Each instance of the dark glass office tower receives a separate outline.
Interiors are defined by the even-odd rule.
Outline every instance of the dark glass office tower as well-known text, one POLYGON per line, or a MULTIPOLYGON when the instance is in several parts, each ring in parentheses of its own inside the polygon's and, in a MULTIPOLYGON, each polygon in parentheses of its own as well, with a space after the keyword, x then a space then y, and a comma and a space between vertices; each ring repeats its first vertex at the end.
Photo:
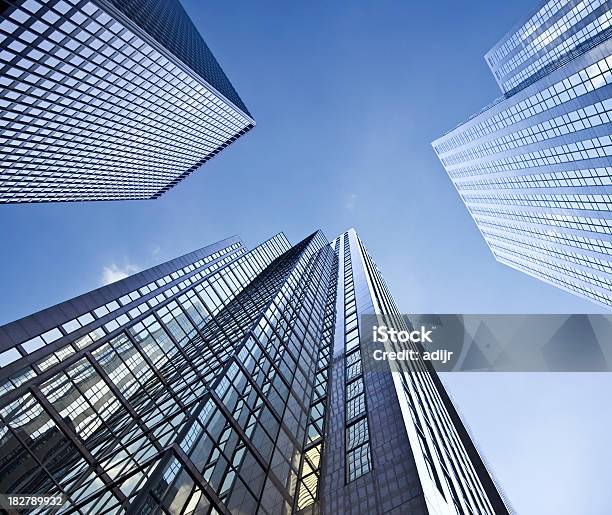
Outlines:
POLYGON ((358 323, 362 316, 375 317, 379 324, 398 329, 408 329, 407 322, 401 315, 377 266, 355 231, 351 229, 331 242, 338 260, 336 318, 331 376, 329 380, 326 436, 324 441, 323 464, 318 505, 322 513, 437 514, 508 514, 507 503, 499 492, 436 373, 423 362, 397 361, 375 366, 371 354, 371 336, 361 333, 371 329, 370 325, 358 323))
POLYGON ((203 513, 506 513, 506 507, 435 373, 430 370, 371 370, 358 323, 360 315, 378 313, 382 320, 398 319, 397 310, 380 273, 353 229, 331 243, 318 231, 292 247, 282 233, 249 252, 237 238, 230 238, 4 326, 0 328, 0 493, 64 495, 64 513, 198 514, 203 513))
POLYGON ((0 202, 25 202, 142 199, 157 198, 253 127, 253 119, 178 0, 7 0, 0 3, 0 202))
POLYGON ((495 102, 434 142, 433 147, 497 260, 556 286, 605 306, 612 306, 612 35, 612 3, 605 0, 549 0, 503 37, 485 57, 503 93, 495 102))

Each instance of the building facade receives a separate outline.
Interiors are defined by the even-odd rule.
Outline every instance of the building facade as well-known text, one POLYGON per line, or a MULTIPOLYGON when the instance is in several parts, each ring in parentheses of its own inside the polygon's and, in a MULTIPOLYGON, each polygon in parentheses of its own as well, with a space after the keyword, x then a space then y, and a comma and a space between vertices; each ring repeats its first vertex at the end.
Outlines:
POLYGON ((508 96, 524 88, 612 36, 612 6, 605 0, 554 0, 543 2, 541 6, 531 14, 526 22, 519 23, 510 31, 484 56, 501 90, 508 96))
POLYGON ((338 259, 337 295, 336 310, 337 314, 329 394, 326 436, 318 507, 322 513, 437 514, 504 514, 510 511, 507 502, 499 492, 436 373, 423 362, 400 361, 375 364, 371 356, 371 337, 366 333, 372 328, 356 322, 364 316, 374 316, 380 324, 400 330, 408 328, 406 318, 401 316, 381 273, 356 232, 352 229, 332 241, 332 246, 338 259))
POLYGON ((235 236, 22 319, 0 328, 0 494, 40 494, 62 496, 61 513, 182 513, 334 513, 503 514, 508 510, 436 374, 431 369, 372 369, 359 320, 364 313, 376 314, 387 323, 404 324, 381 275, 353 229, 330 242, 318 231, 292 247, 281 233, 249 252, 235 236))
POLYGON ((431 144, 497 260, 568 291, 608 307, 612 305, 612 90, 612 16, 610 3, 598 0, 569 1, 551 0, 542 5, 529 19, 503 38, 487 55, 487 60, 504 94, 491 105, 431 144))
POLYGON ((0 194, 0 203, 95 200, 147 199, 157 198, 253 127, 253 119, 178 0, 8 0, 0 3, 0 194))

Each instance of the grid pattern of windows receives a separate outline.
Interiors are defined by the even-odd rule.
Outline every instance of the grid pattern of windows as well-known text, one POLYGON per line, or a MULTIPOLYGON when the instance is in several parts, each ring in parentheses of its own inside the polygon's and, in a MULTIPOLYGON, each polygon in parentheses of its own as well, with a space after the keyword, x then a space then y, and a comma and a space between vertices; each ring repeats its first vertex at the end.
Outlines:
POLYGON ((583 48, 586 42, 603 33, 610 27, 609 4, 604 0, 582 0, 570 2, 567 7, 556 12, 554 16, 538 27, 528 37, 523 39, 522 44, 501 60, 493 64, 491 55, 488 62, 499 84, 504 92, 510 92, 519 86, 523 87, 538 78, 541 72, 550 72, 546 67, 552 63, 559 65, 563 63, 562 56, 573 55, 572 51, 583 48))
POLYGON ((605 3, 605 0, 583 0, 578 3, 570 10, 558 18, 556 16, 550 21, 554 22, 547 26, 541 25, 536 31, 533 38, 529 38, 529 41, 523 43, 518 51, 513 53, 511 57, 504 60, 503 64, 496 68, 496 76, 504 76, 552 42, 571 28, 593 11, 605 3), (544 26, 545 30, 541 30, 544 26))
POLYGON ((531 50, 548 38, 558 48, 575 44, 571 38, 580 38, 583 30, 595 30, 603 42, 575 57, 563 67, 550 71, 536 82, 480 113, 433 143, 436 152, 496 258, 501 262, 606 306, 612 306, 612 282, 610 278, 610 254, 612 246, 612 173, 612 46, 610 42, 610 2, 581 0, 558 6, 550 18, 550 24, 534 31, 530 38, 502 57, 496 65, 503 74, 520 69, 521 59, 528 63, 531 50))
POLYGON ((565 7, 572 4, 572 0, 553 0, 545 3, 526 23, 496 44, 494 48, 487 54, 486 59, 492 66, 496 65, 517 48, 523 48, 525 41, 529 38, 541 27, 557 14, 565 7))
POLYGON ((589 168, 585 169, 522 175, 506 177, 493 177, 485 179, 461 181, 462 191, 477 190, 520 189, 583 186, 604 186, 612 185, 612 167, 600 167, 598 168, 589 168))
POLYGON ((573 210, 583 210, 610 211, 612 208, 612 200, 610 195, 597 195, 563 194, 559 195, 541 194, 511 194, 481 195, 467 194, 463 196, 466 205, 470 206, 477 204, 524 206, 543 207, 573 210))
MULTIPOLYGON (((505 503, 498 494, 484 466, 478 459, 474 459, 474 449, 469 439, 459 434, 461 424, 457 417, 453 420, 454 409, 448 398, 443 398, 443 391, 431 366, 423 361, 398 361, 392 371, 399 380, 396 384, 397 394, 406 401, 404 405, 408 413, 404 418, 413 453, 418 463, 422 465, 421 480, 424 485, 425 496, 430 499, 431 512, 446 512, 450 510, 460 514, 480 513, 489 514, 508 513, 505 503), (480 462, 479 473, 475 467, 480 462), (472 450, 471 455, 467 452, 469 446, 472 450)), ((400 313, 378 268, 362 243, 358 240, 359 247, 369 281, 377 316, 381 324, 399 330, 412 329, 400 313)), ((417 351, 422 350, 415 343, 392 344, 393 350, 397 351, 407 348, 417 351)))
MULTIPOLYGON (((608 241, 596 238, 589 235, 565 232, 545 227, 538 227, 535 223, 531 226, 514 222, 509 219, 500 220, 497 216, 492 216, 480 211, 480 214, 475 213, 474 218, 483 232, 487 234, 503 232, 507 229, 513 232, 515 237, 520 241, 522 236, 542 242, 547 241, 555 243, 557 247, 560 246, 573 247, 595 253, 601 254, 605 259, 607 255, 612 254, 612 241, 608 241)), ((573 252, 569 248, 568 252, 573 252)), ((594 262, 598 262, 596 257, 594 262)))
MULTIPOLYGON (((68 497, 62 511, 115 513, 130 503, 160 503, 171 512, 182 502, 203 506, 231 504, 230 485, 242 484, 247 491, 235 496, 245 506, 262 496, 248 479, 240 479, 238 472, 254 470, 246 464, 253 460, 257 429, 271 414, 261 400, 265 388, 269 398, 280 386, 262 384, 247 391, 244 376, 251 363, 246 352, 256 355, 255 349, 243 347, 244 337, 255 322, 264 329, 261 315, 297 265, 323 245, 321 239, 305 241, 289 252, 284 236, 277 236, 252 252, 240 254, 192 284, 187 291, 173 291, 159 303, 149 307, 145 297, 137 300, 146 308, 136 318, 127 318, 114 332, 102 331, 99 338, 81 350, 71 335, 62 336, 40 350, 47 355, 37 363, 29 364, 36 373, 5 391, 0 399, 0 416, 6 425, 0 443, 3 453, 2 491, 37 493, 63 493, 68 497), (194 477, 202 483, 185 498, 184 485, 192 481, 196 440, 203 443, 198 452, 208 450, 204 431, 214 445, 206 467, 194 477), (142 493, 147 480, 154 481, 156 470, 164 469, 167 461, 169 469, 163 474, 162 487, 145 499, 142 493), (233 395, 237 390, 255 403, 237 402, 233 395), (234 415, 221 424, 221 414, 231 410, 234 415), (182 456, 171 447, 175 441, 181 442, 182 456), (184 482, 173 487, 171 479, 184 482), (242 432, 235 428, 245 420, 242 432), (71 341, 66 352, 65 340, 71 341)), ((193 260, 219 264, 221 256, 236 249, 236 244, 193 260)), ((261 372, 260 376, 272 381, 274 374, 261 372)), ((258 329, 251 336, 266 341, 258 329)), ((131 306, 124 302, 117 310, 128 310, 131 306)), ((305 306, 316 312, 307 300, 305 306)), ((285 294, 292 298, 291 287, 285 294)), ((269 343, 267 353, 274 354, 269 343)), ((314 270, 323 274, 323 267, 314 270)), ((163 284, 165 276, 158 274, 163 284)))
POLYGON ((610 274, 610 262, 592 263, 589 259, 574 253, 559 252, 541 245, 531 245, 504 238, 489 237, 488 240, 494 253, 508 254, 519 257, 524 255, 532 262, 563 274, 609 290, 612 286, 612 281, 609 275, 597 274, 587 270, 590 266, 596 270, 610 274), (569 266, 563 262, 567 261, 582 266, 569 266))
POLYGON ((612 14, 607 3, 603 3, 600 10, 604 12, 591 22, 585 25, 570 36, 562 38, 559 43, 554 46, 535 61, 523 68, 508 80, 504 80, 501 88, 510 94, 530 84, 556 67, 560 66, 577 55, 595 46, 600 42, 608 38, 612 30, 612 14))
POLYGON ((347 231, 343 236, 343 243, 344 319, 345 382, 346 416, 345 422, 346 432, 345 440, 346 448, 346 478, 348 482, 352 481, 366 474, 372 470, 372 463, 369 437, 366 398, 364 383, 355 290, 349 235, 347 231))
POLYGON ((249 112, 187 14, 179 1, 157 0, 97 0, 103 6, 105 2, 110 4, 124 14, 150 35, 165 48, 171 52, 241 110, 249 116, 249 112))
MULTIPOLYGON (((570 102, 584 95, 587 99, 593 97, 589 93, 599 90, 612 82, 612 56, 608 55, 605 59, 580 59, 585 64, 568 76, 564 76, 561 80, 547 81, 535 93, 531 90, 506 101, 497 102, 489 109, 470 119, 468 124, 460 126, 432 144, 441 160, 451 155, 451 151, 463 147, 488 135, 497 133, 523 121, 534 117, 538 123, 542 117, 541 113, 570 102)), ((609 96, 594 97, 603 100, 609 96)), ((565 107, 565 111, 572 110, 565 107)), ((583 105, 589 105, 588 101, 583 105)))
POLYGON ((135 25, 126 23, 89 0, 50 0, 44 3, 35 0, 15 1, 4 6, 0 19, 0 111, 1 129, 0 202, 19 202, 136 199, 156 198, 251 128, 254 122, 249 115, 224 98, 202 78, 135 25))
MULTIPOLYGON (((587 268, 591 268, 608 274, 612 274, 612 262, 607 259, 591 256, 581 254, 568 250, 561 252, 555 247, 551 245, 537 241, 530 240, 525 238, 515 237, 511 239, 502 234, 497 234, 492 231, 487 231, 487 239, 493 243, 497 241, 507 243, 514 251, 518 248, 523 248, 534 251, 535 259, 539 259, 538 253, 557 258, 563 259, 583 266, 587 268)), ((586 272, 583 277, 590 277, 594 284, 604 284, 609 285, 610 281, 606 277, 602 277, 586 272)))
MULTIPOLYGON (((143 296, 157 293, 153 301, 149 300, 148 307, 153 307, 164 299, 183 291, 189 286, 202 279, 205 273, 213 272, 233 261, 246 252, 241 243, 234 243, 195 262, 183 267, 148 284, 123 295, 116 300, 101 306, 88 313, 62 324, 65 333, 69 334, 93 321, 108 314, 122 306, 129 307, 135 307, 143 296), (158 295, 163 291, 163 297, 158 295)), ((257 252, 265 251, 270 244, 266 243, 257 252)), ((137 313, 130 311, 133 315, 137 317, 137 313)), ((31 340, 21 345, 27 345, 31 340)))
POLYGON ((294 507, 296 511, 303 513, 308 508, 313 507, 319 498, 320 481, 322 464, 321 459, 324 450, 328 396, 328 387, 331 370, 330 366, 333 347, 336 316, 337 281, 338 271, 338 254, 334 252, 330 278, 327 290, 327 298, 315 377, 312 397, 310 401, 310 407, 299 478, 298 494, 294 507))
POLYGON ((612 157, 612 137, 606 135, 598 138, 593 138, 547 148, 536 151, 496 160, 484 161, 476 165, 463 167, 460 172, 449 168, 449 176, 459 179, 466 176, 478 176, 488 174, 526 170, 553 165, 600 158, 605 158, 604 163, 612 157))
MULTIPOLYGON (((241 243, 236 242, 206 256, 127 293, 116 300, 111 301, 32 338, 18 344, 0 354, 0 367, 5 367, 13 362, 38 350, 46 345, 61 339, 66 342, 73 340, 74 345, 80 349, 84 348, 131 319, 137 318, 142 314, 175 295, 189 288, 194 284, 201 281, 207 275, 234 261, 246 252, 241 243), (112 314, 121 308, 122 314, 113 318, 112 314), (104 325, 100 326, 99 320, 104 321, 104 325), (74 333, 78 334, 76 338, 70 336, 74 333)), ((253 252, 258 254, 269 252, 276 243, 272 239, 253 252)), ((47 368, 51 358, 47 358, 42 368, 47 368)), ((194 295, 191 291, 186 295, 194 295)))
MULTIPOLYGON (((452 173, 455 165, 526 146, 536 143, 571 134, 587 129, 610 123, 612 110, 612 97, 603 101, 585 106, 556 117, 548 119, 532 126, 506 135, 456 153, 448 158, 444 158, 443 163, 452 173)), ((584 150, 588 154, 584 156, 575 156, 570 154, 573 161, 583 157, 598 157, 609 155, 609 151, 603 148, 597 153, 598 145, 588 146, 583 142, 583 148, 579 148, 579 141, 574 143, 574 148, 568 144, 568 150, 584 150)), ((609 139, 601 138, 598 142, 601 148, 610 145, 609 139)))
POLYGON ((173 271, 152 269, 117 283, 138 283, 141 274, 158 276, 153 289, 130 288, 104 313, 79 316, 87 325, 64 319, 36 354, 25 355, 0 370, 7 377, 10 367, 30 366, 35 373, 0 395, 0 417, 7 428, 0 436, 4 459, 0 460, 3 482, 3 491, 65 494, 67 500, 61 511, 68 513, 123 513, 128 508, 140 512, 183 513, 277 513, 310 508, 317 502, 324 441, 330 359, 335 335, 338 256, 319 231, 290 249, 282 234, 247 253, 238 242, 218 246, 220 250, 189 255, 169 263, 173 271), (101 330, 97 339, 82 347, 77 344, 81 332, 91 330, 91 323, 101 330), (175 288, 177 281, 186 281, 186 288, 175 288), (160 303, 147 304, 162 293, 160 303), (33 365, 30 358, 45 355, 33 365), (109 329, 108 317, 117 323, 109 329))
POLYGON ((567 274, 557 272, 553 267, 540 265, 542 264, 532 260, 526 259, 522 256, 506 252, 500 249, 496 249, 495 256, 499 261, 528 274, 550 283, 563 289, 581 296, 593 301, 607 306, 612 305, 612 295, 597 288, 586 285, 583 282, 570 279, 567 274))
MULTIPOLYGON (((342 488, 367 490, 395 470, 394 491, 421 513, 427 503, 414 489, 417 478, 409 454, 417 448, 408 440, 401 416, 394 417, 397 442, 406 454, 384 453, 387 427, 381 413, 397 408, 397 393, 387 373, 383 390, 376 388, 376 374, 364 373, 357 318, 359 310, 375 301, 381 310, 397 310, 380 274, 352 230, 330 244, 319 231, 292 247, 281 234, 248 253, 234 237, 69 301, 82 309, 76 318, 65 303, 0 328, 0 335, 7 335, 20 357, 0 368, 0 379, 11 386, 0 391, 0 491, 33 494, 62 494, 66 500, 59 513, 162 513, 166 514, 293 513, 315 514, 326 509, 330 483, 337 483, 342 488), (40 333, 42 345, 28 354, 22 349, 31 339, 32 331, 40 333), (330 479, 324 468, 338 458, 337 477, 330 479), (370 297, 364 272, 375 285, 370 297), (414 474, 407 486, 405 469, 414 474), (115 299, 99 302, 108 292, 115 299)), ((483 488, 447 413, 445 432, 457 449, 440 450, 457 462, 457 470, 448 468, 449 480, 457 484, 459 513, 491 513, 483 488)), ((431 373, 422 369, 414 380, 423 410, 445 411, 431 373)), ((384 511, 378 494, 355 499, 359 506, 384 511)), ((436 435, 433 425, 423 433, 433 469, 437 468, 435 450, 425 433, 436 435)))

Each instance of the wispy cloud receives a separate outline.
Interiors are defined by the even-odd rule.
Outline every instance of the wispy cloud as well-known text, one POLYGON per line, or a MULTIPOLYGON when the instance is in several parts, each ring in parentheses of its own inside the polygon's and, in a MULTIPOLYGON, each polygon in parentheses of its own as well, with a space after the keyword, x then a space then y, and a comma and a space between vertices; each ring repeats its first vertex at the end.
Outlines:
POLYGON ((347 195, 347 200, 345 204, 345 208, 349 210, 351 210, 355 207, 357 199, 357 195, 354 193, 349 193, 348 197, 347 195))
POLYGON ((107 285, 125 278, 139 271, 140 269, 139 267, 131 263, 126 262, 123 266, 119 266, 114 263, 104 267, 102 272, 101 279, 101 285, 107 285))

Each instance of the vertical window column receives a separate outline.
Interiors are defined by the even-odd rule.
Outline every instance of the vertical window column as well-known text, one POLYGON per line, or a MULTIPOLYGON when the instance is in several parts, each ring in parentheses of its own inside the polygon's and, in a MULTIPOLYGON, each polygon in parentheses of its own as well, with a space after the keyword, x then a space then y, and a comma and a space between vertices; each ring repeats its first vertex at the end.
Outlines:
POLYGON ((347 232, 343 236, 344 246, 344 328, 345 350, 345 392, 346 406, 345 417, 346 481, 350 482, 369 472, 372 468, 370 443, 360 345, 358 322, 349 237, 347 232))
POLYGON ((327 397, 330 374, 329 370, 333 346, 336 320, 336 308, 338 265, 337 250, 331 257, 329 280, 321 335, 313 393, 310 404, 309 416, 300 471, 300 480, 298 494, 296 502, 296 511, 301 511, 315 503, 318 498, 318 492, 324 443, 327 397))

